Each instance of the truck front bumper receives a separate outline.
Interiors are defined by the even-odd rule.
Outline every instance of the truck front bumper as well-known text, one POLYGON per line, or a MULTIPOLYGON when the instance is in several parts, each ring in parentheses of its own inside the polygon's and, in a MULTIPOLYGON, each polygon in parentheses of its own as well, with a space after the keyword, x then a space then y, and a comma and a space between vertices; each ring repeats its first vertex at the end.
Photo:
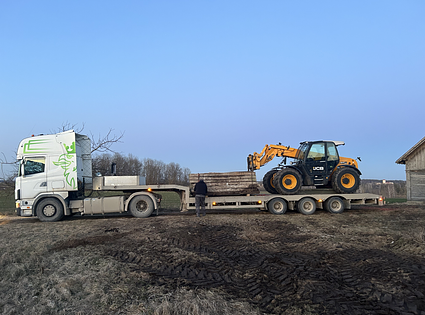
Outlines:
POLYGON ((19 202, 18 200, 15 205, 17 205, 16 206, 15 210, 18 216, 29 217, 30 217, 33 215, 32 206, 23 206, 22 208, 20 200, 19 202))

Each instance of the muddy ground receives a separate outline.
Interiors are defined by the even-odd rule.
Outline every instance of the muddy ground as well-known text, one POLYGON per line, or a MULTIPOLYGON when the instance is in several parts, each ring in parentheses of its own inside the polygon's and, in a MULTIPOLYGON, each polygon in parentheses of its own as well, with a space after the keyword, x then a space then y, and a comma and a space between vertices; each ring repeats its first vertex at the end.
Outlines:
MULTIPOLYGON (((125 216, 98 218, 77 216, 56 223, 41 223, 37 219, 4 217, 0 221, 3 254, 0 264, 8 276, 3 275, 0 308, 3 314, 26 313, 74 313, 83 314, 108 312, 119 314, 160 313, 161 301, 149 304, 150 291, 161 292, 162 296, 184 290, 207 299, 220 299, 221 303, 227 303, 227 313, 304 314, 425 314, 425 207, 401 205, 359 206, 340 215, 333 215, 322 210, 309 217, 289 210, 285 215, 273 215, 262 211, 210 212, 204 217, 198 218, 191 212, 161 211, 158 216, 142 219, 125 216), (10 264, 20 266, 21 273, 11 268, 10 264), (13 292, 13 283, 20 288, 19 294, 13 292), (33 253, 26 258, 21 256, 22 251, 33 253), (68 259, 74 263, 62 270, 68 259), (102 300, 102 293, 109 298, 102 300), (212 292, 209 298, 205 292, 212 292)), ((177 296, 168 299, 170 314, 176 313, 177 296)), ((215 313, 198 305, 198 310, 189 313, 215 313)))

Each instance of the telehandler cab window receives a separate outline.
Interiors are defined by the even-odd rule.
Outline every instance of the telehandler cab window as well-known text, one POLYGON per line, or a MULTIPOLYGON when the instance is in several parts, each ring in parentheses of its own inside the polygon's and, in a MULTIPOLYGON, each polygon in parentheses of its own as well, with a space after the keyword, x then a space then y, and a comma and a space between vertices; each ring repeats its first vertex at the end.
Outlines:
POLYGON ((308 144, 306 143, 302 143, 299 148, 298 151, 297 157, 296 158, 300 160, 304 160, 305 155, 308 148, 308 144))
POLYGON ((311 147, 307 157, 307 160, 311 160, 318 161, 325 160, 325 144, 323 143, 316 143, 311 146, 311 147))
POLYGON ((23 174, 26 175, 30 175, 39 173, 43 173, 45 169, 45 158, 43 157, 38 157, 36 158, 25 158, 23 161, 23 174))
POLYGON ((328 143, 327 146, 328 161, 338 161, 339 159, 339 157, 334 143, 328 143))

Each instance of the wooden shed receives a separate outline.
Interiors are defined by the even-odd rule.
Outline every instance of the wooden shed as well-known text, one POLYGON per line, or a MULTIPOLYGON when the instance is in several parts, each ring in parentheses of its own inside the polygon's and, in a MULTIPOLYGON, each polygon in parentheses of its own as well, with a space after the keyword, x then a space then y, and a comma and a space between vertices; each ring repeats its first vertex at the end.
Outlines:
POLYGON ((397 164, 406 164, 406 177, 407 199, 409 201, 416 201, 425 202, 425 137, 424 137, 396 161, 397 164))

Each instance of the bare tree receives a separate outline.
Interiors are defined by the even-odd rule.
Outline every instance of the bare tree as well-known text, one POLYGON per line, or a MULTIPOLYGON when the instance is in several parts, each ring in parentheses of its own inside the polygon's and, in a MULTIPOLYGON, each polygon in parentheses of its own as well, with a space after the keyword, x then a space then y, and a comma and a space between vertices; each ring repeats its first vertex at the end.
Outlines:
POLYGON ((167 184, 175 184, 180 182, 180 177, 182 173, 182 170, 179 164, 172 162, 168 164, 167 164, 165 169, 165 173, 164 176, 167 184))
MULTIPOLYGON (((73 130, 77 133, 82 133, 85 127, 85 125, 84 123, 80 124, 83 126, 79 127, 78 128, 78 124, 72 124, 68 122, 64 122, 61 127, 60 126, 57 130, 57 132, 64 132, 69 130, 73 130)), ((53 131, 52 133, 54 133, 53 131)))
POLYGON ((103 153, 107 152, 111 152, 115 153, 116 152, 111 149, 111 146, 122 141, 120 140, 122 139, 124 135, 123 131, 122 133, 118 135, 112 134, 114 129, 110 129, 106 135, 105 136, 101 136, 99 135, 96 139, 92 133, 91 136, 91 153, 95 152, 99 152, 103 153))
POLYGON ((14 178, 17 176, 18 172, 18 165, 16 161, 10 162, 9 162, 4 153, 2 153, 2 157, 0 157, 0 189, 9 192, 7 193, 12 193, 14 190, 14 178))
POLYGON ((145 158, 143 162, 143 169, 142 176, 143 174, 146 178, 146 183, 149 184, 163 184, 164 180, 163 171, 165 167, 165 163, 161 161, 155 160, 149 158, 145 158))
MULTIPOLYGON (((91 143, 91 153, 98 152, 102 153, 109 152, 116 153, 111 148, 115 143, 119 143, 124 136, 124 132, 122 132, 118 135, 114 134, 111 127, 105 136, 98 135, 96 138, 92 133, 90 133, 91 143)), ((79 127, 78 128, 78 124, 72 124, 68 122, 64 122, 60 128, 58 128, 58 132, 63 132, 69 130, 73 130, 77 133, 82 133, 85 127, 84 123, 80 124, 83 126, 79 127)))
POLYGON ((92 160, 93 165, 92 169, 95 176, 96 173, 100 173, 104 175, 111 175, 111 164, 114 163, 116 164, 116 175, 120 176, 137 175, 141 175, 143 163, 136 157, 130 154, 128 156, 124 156, 118 153, 111 155, 107 153, 95 156, 92 160))
POLYGON ((143 170, 142 175, 146 176, 146 184, 172 184, 189 185, 189 178, 190 170, 187 168, 183 168, 177 163, 172 162, 166 165, 164 162, 147 158, 143 162, 143 170))

